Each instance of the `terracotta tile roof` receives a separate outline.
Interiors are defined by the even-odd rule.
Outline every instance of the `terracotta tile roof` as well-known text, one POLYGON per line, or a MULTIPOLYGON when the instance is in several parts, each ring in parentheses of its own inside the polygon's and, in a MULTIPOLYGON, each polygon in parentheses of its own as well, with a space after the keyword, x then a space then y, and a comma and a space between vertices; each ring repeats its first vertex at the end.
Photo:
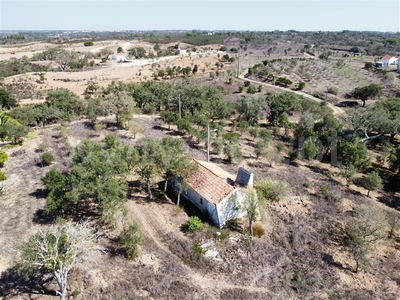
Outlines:
POLYGON ((198 165, 198 169, 186 179, 186 183, 194 190, 201 195, 204 199, 213 204, 217 204, 225 198, 236 189, 233 185, 236 176, 234 176, 214 164, 196 160, 191 161, 198 165))
POLYGON ((386 55, 382 57, 382 60, 388 60, 388 61, 393 58, 395 58, 395 57, 387 55, 386 55))

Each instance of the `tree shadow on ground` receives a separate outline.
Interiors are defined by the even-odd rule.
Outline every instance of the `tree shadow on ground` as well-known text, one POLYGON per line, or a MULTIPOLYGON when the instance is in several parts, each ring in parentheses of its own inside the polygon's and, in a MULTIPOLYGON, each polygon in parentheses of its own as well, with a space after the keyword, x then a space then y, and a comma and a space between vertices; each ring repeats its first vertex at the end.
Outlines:
POLYGON ((34 213, 33 218, 33 222, 36 224, 45 225, 53 224, 56 218, 54 216, 46 214, 44 210, 43 209, 39 209, 34 213))
POLYGON ((29 193, 29 196, 32 196, 39 200, 41 199, 45 199, 47 197, 48 193, 48 192, 47 188, 39 188, 34 191, 35 192, 29 193))
POLYGON ((0 276, 0 293, 1 299, 11 299, 20 298, 22 294, 29 294, 29 300, 32 294, 41 295, 47 295, 56 296, 54 290, 49 290, 46 286, 52 279, 51 275, 46 278, 42 276, 38 276, 34 279, 26 279, 23 275, 19 275, 15 266, 2 272, 0 276))
POLYGON ((341 107, 355 107, 359 105, 360 104, 356 101, 342 101, 338 103, 334 106, 341 107))
MULTIPOLYGON (((214 226, 214 225, 208 217, 207 215, 206 215, 186 198, 184 194, 185 193, 182 193, 180 199, 179 207, 181 207, 188 216, 191 217, 195 216, 199 217, 202 222, 202 223, 206 223, 212 226, 214 226)), ((171 185, 168 185, 168 186, 167 190, 165 194, 165 198, 169 200, 167 201, 175 205, 177 204, 177 197, 178 199, 177 193, 171 185)), ((181 230, 185 231, 185 225, 181 225, 181 230)), ((164 182, 159 182, 162 183, 162 188, 164 188, 164 182)))
POLYGON ((255 169, 259 168, 260 169, 264 168, 268 168, 270 167, 266 164, 260 161, 256 161, 254 162, 248 162, 248 166, 251 168, 257 168, 255 169))
POLYGON ((184 140, 186 145, 187 145, 192 149, 199 150, 203 150, 203 147, 199 144, 194 142, 191 138, 187 137, 185 137, 185 136, 181 138, 184 140))
POLYGON ((400 197, 397 196, 392 194, 387 194, 377 197, 377 200, 382 203, 386 205, 399 211, 400 211, 400 197))
POLYGON ((331 265, 343 270, 345 269, 341 263, 334 260, 333 256, 327 253, 323 253, 322 256, 322 260, 329 265, 331 265))

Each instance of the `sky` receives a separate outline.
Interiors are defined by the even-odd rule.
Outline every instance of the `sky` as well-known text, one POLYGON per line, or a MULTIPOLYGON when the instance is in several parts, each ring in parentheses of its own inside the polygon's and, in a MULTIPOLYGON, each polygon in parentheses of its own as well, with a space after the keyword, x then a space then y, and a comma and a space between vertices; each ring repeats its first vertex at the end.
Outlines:
POLYGON ((188 0, 182 1, 160 0, 149 0, 145 1, 131 0, 120 1, 90 0, 83 1, 71 0, 67 1, 59 0, 45 1, 24 0, 0 0, 0 30, 105 30, 109 31, 122 30, 218 30, 271 31, 275 30, 320 31, 340 31, 344 30, 367 31, 400 32, 400 0, 372 0, 368 1, 358 0, 312 0, 308 1, 300 0, 222 0, 218 1, 206 0, 188 0))

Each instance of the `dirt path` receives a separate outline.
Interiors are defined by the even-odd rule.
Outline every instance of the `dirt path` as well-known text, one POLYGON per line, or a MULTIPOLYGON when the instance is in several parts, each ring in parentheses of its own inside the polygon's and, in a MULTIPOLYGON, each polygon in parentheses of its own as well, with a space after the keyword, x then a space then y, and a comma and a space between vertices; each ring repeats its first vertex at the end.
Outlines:
MULTIPOLYGON (((246 78, 245 78, 244 74, 240 74, 238 78, 244 81, 247 81, 266 86, 279 90, 292 92, 299 95, 310 99, 318 102, 322 102, 324 101, 320 99, 300 91, 294 91, 290 89, 281 87, 266 83, 253 80, 246 78)), ((327 105, 332 109, 334 114, 337 115, 345 113, 345 111, 344 110, 329 103, 327 105)))
MULTIPOLYGON (((138 203, 135 201, 129 201, 127 206, 131 218, 135 220, 140 224, 146 238, 150 243, 154 243, 157 248, 162 251, 172 260, 184 270, 187 278, 191 281, 192 285, 197 287, 198 289, 211 294, 209 296, 215 299, 224 291, 230 289, 242 289, 250 292, 265 293, 268 289, 252 286, 253 285, 244 286, 240 286, 229 283, 229 278, 222 278, 219 275, 218 279, 200 273, 189 267, 177 256, 170 251, 163 241, 168 234, 173 232, 175 233, 180 231, 180 229, 167 219, 160 208, 159 204, 151 203, 138 203)), ((164 205, 174 205, 172 204, 161 204, 164 205)), ((185 238, 183 234, 181 238, 185 238)))

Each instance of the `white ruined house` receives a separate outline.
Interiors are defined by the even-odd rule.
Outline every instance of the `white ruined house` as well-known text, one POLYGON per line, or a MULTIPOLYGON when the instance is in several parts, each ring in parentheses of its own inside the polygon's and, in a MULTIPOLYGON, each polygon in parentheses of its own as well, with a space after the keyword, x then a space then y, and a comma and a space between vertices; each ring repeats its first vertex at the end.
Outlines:
POLYGON ((114 54, 111 56, 111 60, 113 60, 119 62, 125 62, 129 61, 129 57, 127 55, 123 53, 118 53, 120 54, 114 54))
POLYGON ((220 228, 224 226, 228 220, 245 216, 246 212, 237 210, 237 203, 243 201, 242 192, 253 185, 254 178, 253 174, 240 167, 236 176, 229 173, 218 166, 212 163, 196 160, 191 161, 199 166, 196 171, 188 177, 185 181, 189 188, 181 194, 191 202, 205 214, 206 214, 215 225, 220 228))
POLYGON ((383 63, 382 64, 382 66, 394 65, 397 64, 398 60, 399 59, 393 56, 386 55, 382 57, 379 62, 383 63))

